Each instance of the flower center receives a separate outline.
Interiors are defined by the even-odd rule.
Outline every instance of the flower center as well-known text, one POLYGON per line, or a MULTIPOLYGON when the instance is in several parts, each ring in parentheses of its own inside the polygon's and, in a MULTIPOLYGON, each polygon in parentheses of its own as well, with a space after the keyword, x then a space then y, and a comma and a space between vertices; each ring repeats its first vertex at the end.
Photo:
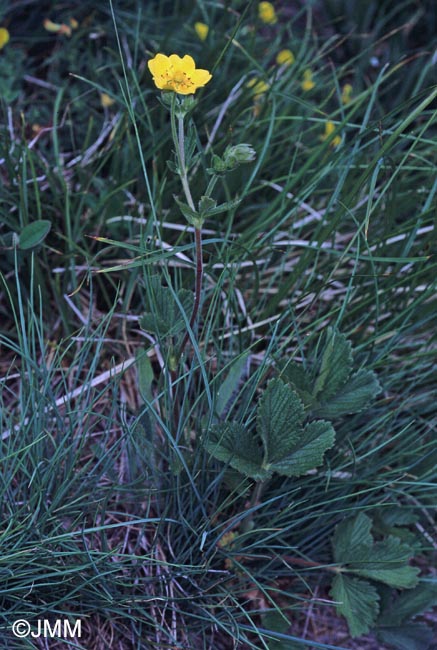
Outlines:
POLYGON ((185 84, 190 81, 187 77, 186 73, 180 70, 176 70, 173 75, 173 81, 178 84, 185 84))

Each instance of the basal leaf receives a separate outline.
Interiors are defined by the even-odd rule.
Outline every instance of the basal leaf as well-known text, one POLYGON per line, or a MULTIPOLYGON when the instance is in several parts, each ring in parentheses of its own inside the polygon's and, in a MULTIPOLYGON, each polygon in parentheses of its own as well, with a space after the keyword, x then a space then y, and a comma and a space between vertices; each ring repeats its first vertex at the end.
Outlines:
POLYGON ((372 546, 374 541, 371 534, 372 520, 362 512, 354 517, 349 518, 337 525, 333 539, 333 549, 335 561, 339 563, 347 563, 354 560, 355 556, 356 550, 362 546, 372 546))
POLYGON ((331 418, 336 418, 342 415, 359 412, 368 405, 371 400, 382 390, 375 374, 371 371, 361 369, 351 376, 347 383, 338 388, 337 394, 332 394, 332 390, 321 392, 321 400, 318 407, 314 410, 314 414, 320 417, 331 418))
POLYGON ((325 402, 342 388, 350 376, 352 369, 352 350, 351 343, 347 340, 345 336, 333 328, 328 328, 325 344, 323 350, 319 371, 314 386, 314 395, 319 397, 325 402))
POLYGON ((310 423, 305 428, 299 440, 295 442, 292 448, 286 456, 269 465, 268 468, 286 476, 299 476, 309 470, 322 464, 325 451, 333 446, 335 438, 335 431, 330 423, 322 420, 310 423))
POLYGON ((414 624, 412 623, 393 627, 385 626, 378 628, 377 634, 378 639, 384 643, 391 645, 398 650, 431 650, 435 650, 435 646, 431 644, 435 637, 433 631, 427 626, 423 624, 414 624))
POLYGON ((269 383, 260 400, 257 410, 257 430, 260 435, 264 445, 266 461, 269 465, 285 457, 302 435, 302 421, 304 417, 304 406, 294 391, 280 379, 273 379, 269 383))
POLYGON ((437 605, 437 584, 429 583, 420 583, 413 589, 403 592, 386 608, 382 612, 380 618, 381 625, 386 626, 397 626, 409 619, 428 610, 437 605))
POLYGON ((228 463, 231 467, 244 474, 256 480, 262 480, 268 477, 269 473, 262 468, 262 452, 259 444, 254 435, 250 432, 242 425, 238 423, 221 423, 212 427, 206 436, 203 443, 208 452, 218 460, 228 463))
POLYGON ((338 574, 333 581, 330 593, 331 597, 337 602, 336 610, 346 618, 351 635, 354 637, 367 633, 374 624, 379 610, 379 596, 376 588, 367 581, 343 575, 344 574, 338 574))

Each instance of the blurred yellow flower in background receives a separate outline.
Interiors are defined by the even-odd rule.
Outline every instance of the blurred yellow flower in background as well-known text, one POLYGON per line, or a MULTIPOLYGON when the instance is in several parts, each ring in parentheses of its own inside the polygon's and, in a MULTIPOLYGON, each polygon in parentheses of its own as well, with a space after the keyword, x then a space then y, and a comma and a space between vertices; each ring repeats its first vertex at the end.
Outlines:
POLYGON ((351 84, 347 83, 348 84, 344 84, 342 91, 341 98, 342 103, 345 105, 349 104, 352 100, 352 96, 353 88, 351 84))
POLYGON ((209 27, 207 24, 200 22, 196 22, 194 25, 194 29, 196 33, 200 40, 205 41, 208 35, 209 31, 209 27))
POLYGON ((153 77, 153 80, 158 89, 172 91, 184 95, 193 94, 199 88, 204 86, 212 77, 208 70, 200 69, 196 69, 196 64, 191 56, 186 55, 182 58, 175 54, 168 56, 158 53, 154 58, 148 61, 148 67, 153 77))
POLYGON ((306 69, 303 74, 303 80, 301 83, 301 87, 304 92, 312 90, 315 86, 316 85, 314 81, 313 80, 313 74, 311 70, 310 69, 306 69))
POLYGON ((278 53, 276 57, 276 61, 278 65, 284 65, 288 66, 293 64, 295 61, 295 57, 292 51, 288 49, 283 49, 278 52, 278 53))
POLYGON ((269 90, 270 86, 268 83, 262 80, 257 77, 253 77, 246 85, 246 87, 252 89, 256 98, 260 96, 269 90))
POLYGON ((115 103, 115 100, 106 93, 100 93, 100 99, 101 105, 103 108, 107 108, 111 106, 115 103))
POLYGON ((0 50, 4 48, 4 46, 8 43, 10 39, 10 35, 8 30, 4 27, 0 27, 0 50))
POLYGON ((260 20, 266 24, 274 24, 277 22, 277 18, 275 10, 273 4, 269 2, 265 1, 259 3, 258 8, 258 13, 260 20))
MULTIPOLYGON (((328 120, 325 124, 325 133, 319 138, 323 141, 327 140, 336 130, 336 125, 332 121, 328 120)), ((337 135, 330 141, 330 146, 337 147, 342 141, 341 135, 337 135)))

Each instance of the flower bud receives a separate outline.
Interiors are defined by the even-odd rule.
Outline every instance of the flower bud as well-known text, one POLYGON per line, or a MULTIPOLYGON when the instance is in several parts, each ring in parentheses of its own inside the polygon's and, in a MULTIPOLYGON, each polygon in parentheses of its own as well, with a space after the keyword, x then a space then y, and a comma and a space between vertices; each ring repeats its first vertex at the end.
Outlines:
POLYGON ((243 143, 227 147, 224 153, 223 160, 226 167, 229 170, 234 168, 241 164, 249 163, 255 160, 256 156, 256 152, 250 144, 244 143, 243 143))

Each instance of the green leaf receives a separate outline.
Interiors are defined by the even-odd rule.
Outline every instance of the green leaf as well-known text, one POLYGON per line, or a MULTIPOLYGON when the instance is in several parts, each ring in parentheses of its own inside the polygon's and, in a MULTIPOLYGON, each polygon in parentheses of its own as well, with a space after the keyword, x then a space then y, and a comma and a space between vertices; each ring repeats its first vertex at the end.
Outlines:
POLYGON ((299 476, 309 470, 322 464, 325 451, 333 446, 335 439, 335 432, 331 423, 321 420, 310 423, 306 426, 299 441, 294 444, 287 456, 282 458, 267 467, 285 476, 299 476))
POLYGON ((417 615, 437 605, 437 584, 429 583, 421 583, 411 590, 402 593, 382 612, 380 617, 381 625, 396 626, 417 615))
POLYGON ((209 211, 217 206, 217 201, 208 196, 202 195, 198 203, 198 209, 201 216, 203 217, 207 215, 209 211))
POLYGON ((346 382, 352 371, 352 349, 351 344, 344 335, 332 328, 327 328, 326 340, 322 354, 320 369, 314 387, 314 396, 321 395, 321 399, 325 402, 331 397, 335 395, 346 382))
POLYGON ((366 407, 369 402, 382 390, 374 372, 362 369, 350 377, 346 384, 339 388, 337 393, 333 395, 331 391, 322 393, 322 398, 318 407, 314 410, 314 414, 320 417, 331 418, 336 418, 344 414, 357 413, 366 407))
POLYGON ((434 638, 434 633, 429 627, 423 624, 407 624, 394 627, 382 627, 377 630, 377 638, 384 643, 393 645, 398 650, 427 650, 431 648, 431 644, 434 638))
POLYGON ((220 387, 217 393, 215 409, 217 414, 220 416, 229 411, 236 398, 236 393, 244 374, 247 363, 247 359, 249 355, 249 351, 247 351, 235 359, 230 366, 228 373, 224 381, 218 380, 221 381, 220 387))
MULTIPOLYGON (((140 327, 146 331, 150 331, 161 337, 172 336, 185 329, 186 325, 175 297, 171 289, 167 287, 162 287, 159 275, 152 275, 149 281, 149 311, 143 314, 139 321, 140 327)), ((176 293, 177 298, 183 310, 187 317, 191 314, 194 299, 192 292, 184 289, 179 289, 176 293)))
POLYGON ((374 541, 371 533, 372 521, 368 516, 361 512, 356 516, 345 520, 337 525, 332 542, 333 546, 334 558, 337 563, 347 563, 354 560, 355 556, 356 550, 362 546, 372 546, 374 541))
POLYGON ((257 430, 260 435, 264 445, 266 462, 270 464, 282 459, 288 454, 302 435, 302 428, 301 424, 304 417, 304 407, 294 391, 280 379, 273 379, 268 384, 259 402, 257 410, 257 430))
POLYGON ((201 215, 196 211, 191 208, 185 203, 181 201, 174 195, 173 196, 174 199, 182 213, 182 214, 190 224, 197 228, 198 228, 202 225, 203 219, 201 215))
POLYGON ((338 574, 333 581, 330 594, 333 599, 338 602, 335 609, 346 618, 351 635, 354 637, 367 633, 374 624, 379 610, 379 596, 375 587, 366 581, 351 577, 342 574, 338 574))
POLYGON ((41 219, 33 222, 25 226, 20 233, 18 246, 20 250, 28 250, 37 246, 43 242, 51 228, 51 221, 41 219))
POLYGON ((356 547, 354 560, 347 564, 347 570, 355 574, 375 580, 396 588, 411 588, 417 585, 419 569, 408 565, 407 563, 413 554, 412 550, 409 546, 402 544, 398 538, 390 536, 385 539, 376 543, 371 546, 366 546, 356 547))
POLYGON ((206 216, 210 217, 235 209, 241 203, 241 199, 237 199, 220 204, 217 206, 208 210, 206 216))
POLYGON ((143 402, 149 403, 153 400, 152 387, 152 383, 154 379, 154 374, 151 362, 147 354, 144 350, 138 349, 136 355, 136 364, 138 379, 138 389, 143 402))
POLYGON ((203 444, 207 451, 216 459, 228 463, 233 468, 242 473, 256 480, 263 480, 269 476, 269 473, 262 468, 262 453, 260 445, 252 433, 247 430, 244 426, 238 423, 221 423, 212 427, 203 442, 203 444))
POLYGON ((313 389, 310 375, 307 373, 302 364, 299 364, 293 361, 284 362, 279 364, 281 377, 296 391, 302 401, 306 405, 311 405, 313 401, 313 389))

